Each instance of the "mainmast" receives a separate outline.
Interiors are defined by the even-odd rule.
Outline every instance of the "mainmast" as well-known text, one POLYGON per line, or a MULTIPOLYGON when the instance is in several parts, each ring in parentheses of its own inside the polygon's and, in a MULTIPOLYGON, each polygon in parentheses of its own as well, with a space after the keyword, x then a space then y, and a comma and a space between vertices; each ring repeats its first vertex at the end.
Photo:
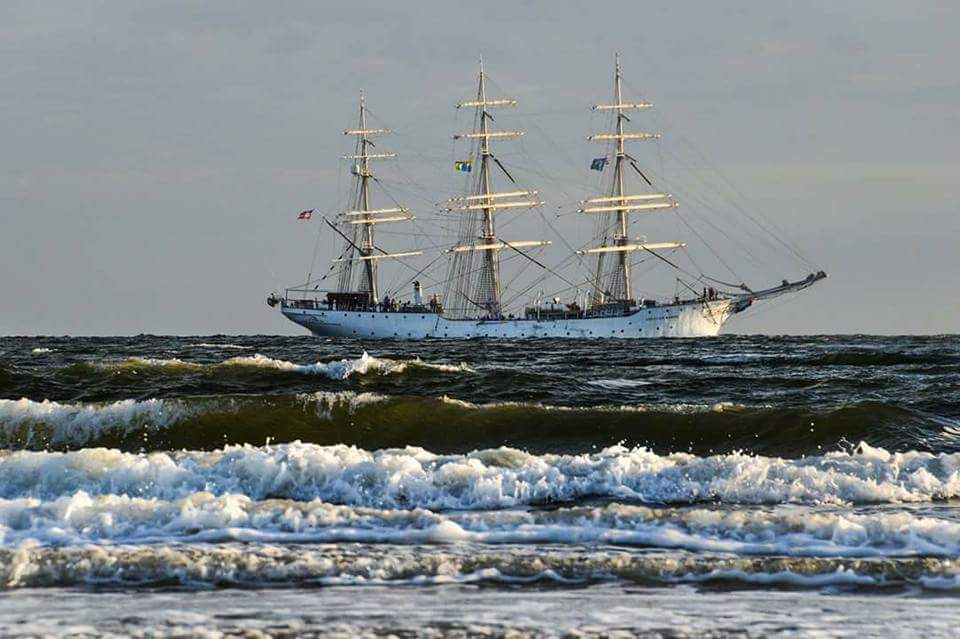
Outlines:
POLYGON ((601 246, 577 252, 581 254, 597 254, 597 263, 594 277, 592 305, 598 307, 608 303, 631 303, 633 299, 629 254, 634 251, 679 248, 686 244, 673 242, 663 243, 631 243, 629 236, 629 226, 628 213, 671 208, 676 206, 670 195, 657 193, 629 195, 625 190, 625 161, 636 162, 626 151, 625 140, 660 138, 658 133, 625 133, 625 123, 630 121, 625 111, 652 108, 652 104, 645 102, 624 103, 622 93, 622 77, 619 53, 615 65, 614 100, 612 104, 593 105, 593 110, 614 111, 615 119, 615 132, 592 135, 587 139, 606 142, 615 141, 615 153, 612 186, 609 196, 582 200, 581 204, 600 204, 579 209, 581 213, 603 213, 600 225, 601 246), (614 253, 616 260, 614 264, 605 263, 608 253, 614 253))
POLYGON ((337 213, 337 224, 347 228, 343 235, 346 242, 342 257, 334 261, 343 263, 340 273, 340 291, 344 292, 356 290, 369 293, 369 303, 375 305, 380 301, 377 278, 377 262, 384 258, 399 258, 423 254, 419 251, 390 254, 378 248, 374 241, 374 224, 414 220, 414 216, 407 215, 410 209, 403 207, 371 209, 370 181, 375 179, 371 167, 371 160, 395 158, 397 153, 371 153, 370 149, 375 146, 369 137, 391 133, 387 128, 367 128, 367 109, 364 95, 361 90, 359 104, 359 128, 343 131, 344 135, 356 137, 355 153, 341 158, 353 161, 352 172, 356 178, 354 209, 337 213), (352 281, 353 263, 360 261, 363 265, 363 273, 355 289, 352 281))
POLYGON ((454 254, 450 281, 455 282, 452 299, 448 294, 448 316, 471 316, 478 310, 483 318, 502 318, 502 295, 499 253, 504 248, 518 249, 548 245, 549 241, 509 241, 498 239, 495 226, 495 211, 526 208, 542 205, 543 201, 536 199, 537 191, 521 190, 494 192, 492 185, 492 171, 494 162, 513 183, 512 178, 491 150, 491 138, 515 138, 525 134, 521 131, 491 131, 489 123, 494 120, 488 109, 492 107, 511 106, 518 104, 514 99, 488 99, 486 76, 481 58, 477 95, 476 99, 458 104, 457 108, 472 107, 476 109, 475 128, 473 132, 455 135, 454 139, 478 140, 479 170, 474 188, 469 195, 452 199, 448 212, 461 212, 468 218, 461 228, 473 229, 461 234, 459 245, 448 251, 454 254), (471 255, 480 253, 481 263, 478 269, 471 268, 471 255))

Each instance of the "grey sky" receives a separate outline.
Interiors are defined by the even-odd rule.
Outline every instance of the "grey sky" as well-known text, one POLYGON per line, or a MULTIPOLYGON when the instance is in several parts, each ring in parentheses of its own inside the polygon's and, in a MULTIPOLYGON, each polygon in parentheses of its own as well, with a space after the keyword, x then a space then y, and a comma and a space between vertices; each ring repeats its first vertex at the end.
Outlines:
MULTIPOLYGON (((339 132, 354 124, 357 92, 365 89, 374 113, 398 133, 382 143, 401 154, 397 167, 384 167, 384 179, 414 211, 457 192, 450 135, 470 122, 452 108, 474 90, 477 58, 482 54, 496 89, 522 102, 497 125, 528 130, 521 147, 500 146, 505 159, 548 200, 548 216, 596 182, 586 166, 598 152, 584 138, 603 124, 587 107, 609 96, 613 53, 621 51, 631 94, 654 101, 656 112, 635 118, 635 128, 661 130, 664 141, 636 154, 677 193, 683 213, 746 281, 759 286, 811 270, 774 251, 732 206, 704 207, 729 190, 714 168, 736 185, 738 203, 778 229, 832 277, 795 300, 759 308, 728 323, 728 332, 960 333, 960 224, 956 177, 960 168, 959 4, 952 2, 530 2, 436 3, 39 2, 7 0, 0 10, 0 334, 299 333, 262 302, 267 292, 303 280, 319 226, 294 221, 301 207, 335 211, 342 204, 346 174, 337 157, 351 147, 339 132), (405 176, 418 186, 405 192, 405 176)), ((677 219, 659 217, 640 230, 654 240, 699 241, 677 219)), ((555 239, 531 217, 512 224, 513 237, 555 239)), ((582 244, 589 240, 590 224, 567 214, 556 221, 582 244)), ((565 250, 557 242, 545 256, 559 262, 565 250)), ((704 270, 725 274, 701 251, 704 270)), ((325 239, 318 264, 334 256, 325 239)))

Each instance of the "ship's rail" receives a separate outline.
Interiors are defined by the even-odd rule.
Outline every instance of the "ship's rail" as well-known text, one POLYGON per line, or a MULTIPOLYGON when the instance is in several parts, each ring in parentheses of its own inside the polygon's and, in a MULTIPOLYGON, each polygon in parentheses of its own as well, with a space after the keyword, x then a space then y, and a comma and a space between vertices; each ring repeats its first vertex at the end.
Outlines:
MULTIPOLYGON (((431 298, 428 304, 418 304, 389 297, 372 304, 368 291, 345 292, 327 289, 295 287, 286 289, 283 295, 275 293, 266 298, 269 306, 279 306, 283 309, 326 310, 387 313, 426 313, 443 315, 443 307, 437 298, 431 298)), ((624 301, 610 302, 598 307, 582 308, 575 304, 561 304, 557 303, 526 307, 519 318, 512 315, 500 319, 521 319, 538 321, 601 318, 608 318, 632 315, 641 310, 657 307, 685 306, 694 303, 707 303, 723 299, 739 299, 733 296, 722 295, 710 288, 710 293, 697 298, 683 299, 677 297, 673 300, 660 302, 649 299, 628 302, 624 301)))
POLYGON ((267 298, 267 303, 272 306, 279 304, 283 309, 332 310, 390 313, 428 313, 441 314, 444 308, 434 298, 427 304, 418 304, 387 297, 375 303, 371 301, 369 291, 346 292, 329 289, 309 288, 286 288, 283 296, 274 294, 267 298))

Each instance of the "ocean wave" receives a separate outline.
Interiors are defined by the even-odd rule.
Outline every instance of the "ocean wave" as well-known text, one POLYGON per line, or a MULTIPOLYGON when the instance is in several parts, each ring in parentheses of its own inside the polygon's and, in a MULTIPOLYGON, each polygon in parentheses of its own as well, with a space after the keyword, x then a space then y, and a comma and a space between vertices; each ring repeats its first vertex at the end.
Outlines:
POLYGON ((960 497, 960 454, 893 453, 861 443, 857 450, 796 459, 734 454, 701 457, 684 453, 659 455, 648 449, 616 446, 588 454, 533 454, 511 448, 485 449, 466 454, 440 455, 415 447, 369 451, 347 445, 321 446, 296 442, 277 446, 233 446, 212 452, 190 451, 137 454, 110 449, 86 449, 64 453, 19 451, 0 453, 0 496, 51 499, 81 491, 91 494, 119 494, 149 498, 178 499, 203 490, 216 494, 239 493, 254 499, 280 498, 382 508, 477 509, 503 508, 595 498, 669 504, 716 502, 732 504, 850 504, 923 502, 960 497))
POLYGON ((436 512, 428 509, 381 509, 279 499, 255 500, 243 494, 200 491, 178 499, 145 498, 111 494, 93 495, 80 491, 53 499, 21 498, 0 500, 0 547, 73 546, 92 544, 230 543, 342 543, 392 544, 581 545, 625 546, 739 555, 866 558, 873 557, 954 557, 960 553, 960 522, 931 515, 914 515, 903 511, 859 513, 820 511, 801 508, 784 513, 753 509, 723 510, 700 508, 654 508, 618 503, 597 507, 580 506, 539 512, 509 510, 491 511, 436 512))
POLYGON ((625 358, 621 365, 632 367, 643 366, 724 367, 736 366, 743 367, 812 367, 827 366, 850 367, 875 367, 953 365, 960 364, 960 357, 950 352, 900 352, 877 349, 830 350, 811 350, 793 353, 785 353, 781 351, 757 352, 744 352, 695 355, 686 354, 673 357, 660 357, 644 355, 625 358))
POLYGON ((55 349, 48 348, 44 347, 37 347, 30 350, 34 354, 46 354, 55 352, 55 349))
POLYGON ((250 349, 250 347, 246 346, 229 343, 212 343, 203 342, 199 343, 189 344, 190 347, 215 349, 240 350, 250 349))
POLYGON ((354 375, 362 375, 372 372, 386 374, 403 372, 406 367, 406 363, 373 357, 365 352, 358 359, 343 359, 333 362, 302 365, 283 360, 270 358, 260 354, 232 358, 223 362, 221 366, 234 366, 275 369, 280 371, 323 376, 333 379, 341 380, 354 375))
POLYGON ((587 384, 607 389, 616 390, 634 388, 651 385, 652 382, 642 380, 619 378, 613 378, 611 379, 603 379, 589 380, 587 384))
POLYGON ((242 438, 250 436, 252 425, 258 444, 278 431, 268 425, 271 418, 308 420, 311 416, 323 421, 352 415, 358 408, 385 401, 387 397, 375 393, 347 391, 318 391, 290 396, 235 396, 170 399, 124 400, 115 402, 66 404, 47 400, 38 402, 25 398, 18 400, 0 399, 0 445, 16 448, 39 449, 71 449, 94 444, 111 444, 140 449, 171 444, 171 430, 175 439, 181 436, 196 443, 206 441, 217 447, 233 432, 239 432, 242 438))
POLYGON ((620 405, 575 406, 554 405, 537 402, 505 401, 498 402, 476 403, 445 396, 440 397, 443 403, 466 409, 488 411, 507 410, 547 412, 600 413, 646 413, 691 414, 707 412, 715 412, 734 411, 749 408, 744 405, 731 402, 717 402, 709 404, 680 403, 620 405))
POLYGON ((622 443, 628 446, 646 446, 660 453, 684 451, 701 455, 740 451, 783 457, 817 454, 859 441, 891 450, 934 450, 951 453, 960 449, 960 422, 875 402, 811 411, 723 402, 564 406, 537 402, 493 401, 477 403, 447 396, 429 397, 384 394, 358 390, 335 390, 304 393, 227 395, 79 403, 28 400, 0 400, 0 448, 69 450, 82 446, 100 446, 133 451, 174 449, 211 450, 230 444, 303 441, 320 445, 347 444, 371 450, 415 444, 443 454, 508 445, 535 453, 576 452, 622 443))
POLYGON ((646 584, 700 583, 717 581, 785 587, 870 586, 889 588, 911 586, 954 591, 960 568, 956 560, 932 558, 872 559, 757 557, 633 553, 604 548, 588 549, 559 549, 555 547, 479 547, 471 543, 457 546, 379 546, 239 544, 177 544, 168 546, 90 546, 79 548, 38 547, 0 550, 0 582, 8 589, 30 587, 65 587, 81 585, 221 587, 250 587, 330 585, 421 585, 484 582, 514 584, 545 582, 584 584, 601 581, 619 581, 646 584))
POLYGON ((434 370, 445 372, 473 372, 466 364, 455 365, 425 362, 418 358, 407 360, 396 360, 374 357, 364 351, 359 358, 348 358, 327 362, 318 362, 310 364, 299 364, 282 359, 272 358, 259 353, 247 356, 238 356, 216 363, 207 363, 183 360, 179 358, 156 358, 132 357, 116 360, 103 360, 87 363, 93 367, 106 370, 155 369, 171 372, 184 371, 220 371, 233 369, 261 369, 306 375, 315 375, 337 380, 343 380, 355 375, 364 375, 369 373, 386 374, 401 373, 410 368, 434 370))
POLYGON ((25 447, 39 447, 73 445, 82 445, 112 432, 126 432, 147 426, 165 427, 174 421, 195 413, 196 409, 182 402, 153 399, 139 401, 130 399, 110 403, 94 404, 67 404, 46 400, 39 402, 23 398, 19 400, 0 399, 0 442, 8 446, 13 444, 25 447))

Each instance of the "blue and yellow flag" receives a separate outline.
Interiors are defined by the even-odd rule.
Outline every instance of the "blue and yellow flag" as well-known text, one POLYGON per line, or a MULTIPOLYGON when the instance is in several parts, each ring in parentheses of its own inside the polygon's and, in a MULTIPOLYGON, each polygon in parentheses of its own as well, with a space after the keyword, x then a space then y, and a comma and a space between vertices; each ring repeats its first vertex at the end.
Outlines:
POLYGON ((472 172, 472 161, 468 160, 466 161, 455 161, 454 163, 456 171, 467 172, 472 172))

